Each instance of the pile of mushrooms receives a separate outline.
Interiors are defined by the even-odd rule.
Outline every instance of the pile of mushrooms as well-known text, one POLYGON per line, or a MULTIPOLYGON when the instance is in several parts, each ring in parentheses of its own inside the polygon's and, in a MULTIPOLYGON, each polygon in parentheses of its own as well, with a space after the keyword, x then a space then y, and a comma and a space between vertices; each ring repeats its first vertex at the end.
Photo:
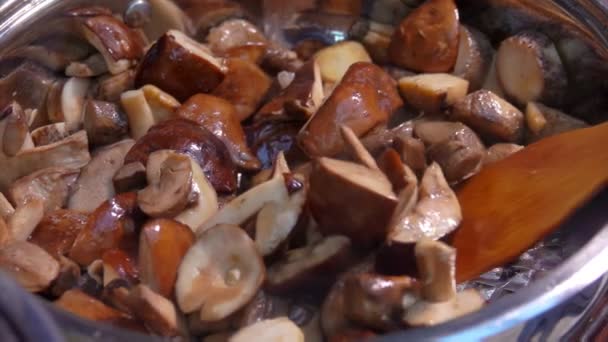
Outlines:
POLYGON ((266 36, 247 9, 232 0, 186 1, 150 0, 144 8, 151 18, 139 17, 133 7, 123 14, 101 7, 72 8, 59 19, 65 27, 2 56, 16 66, 0 80, 0 268, 28 291, 40 294, 76 316, 162 336, 203 336, 205 341, 358 341, 396 330, 440 324, 480 309, 486 301, 474 288, 457 292, 455 278, 456 250, 449 246, 449 236, 459 225, 463 217, 453 188, 489 165, 544 137, 589 125, 585 120, 565 114, 564 95, 569 90, 569 61, 562 61, 564 44, 556 44, 548 33, 526 31, 499 38, 462 22, 454 0, 375 1, 373 6, 362 6, 362 1, 321 1, 317 9, 299 12, 285 32, 294 41, 293 50, 266 36), (343 32, 344 42, 328 46, 321 24, 343 32))

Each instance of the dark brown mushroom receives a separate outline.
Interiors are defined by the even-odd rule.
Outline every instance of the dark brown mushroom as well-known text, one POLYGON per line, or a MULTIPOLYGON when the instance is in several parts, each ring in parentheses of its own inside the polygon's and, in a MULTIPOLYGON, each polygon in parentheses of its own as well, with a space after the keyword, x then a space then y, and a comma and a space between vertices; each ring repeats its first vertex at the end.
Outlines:
POLYGON ((297 143, 297 136, 303 123, 301 120, 295 120, 290 118, 278 119, 259 121, 245 128, 249 145, 256 154, 262 165, 262 169, 266 169, 271 168, 273 163, 280 152, 283 152, 290 163, 295 165, 308 160, 308 159, 299 147, 297 143))
POLYGON ((123 137, 128 134, 128 124, 126 116, 115 103, 108 102, 90 99, 85 103, 84 110, 84 127, 87 133, 90 143, 97 146, 110 144, 118 141, 123 137))
POLYGON ((57 209, 63 208, 67 203, 70 194, 80 173, 78 169, 72 169, 61 167, 52 167, 37 171, 27 176, 23 177, 12 183, 8 190, 8 195, 12 202, 18 206, 23 205, 32 200, 40 200, 43 204, 45 212, 50 212, 57 209))
POLYGON ((88 56, 94 49, 82 39, 71 34, 52 34, 46 35, 37 40, 30 45, 22 46, 14 49, 7 53, 3 58, 10 59, 23 59, 35 62, 49 69, 57 72, 61 72, 72 62, 78 61, 88 56))
POLYGON ((123 165, 116 173, 113 179, 114 188, 117 193, 121 193, 143 189, 147 185, 146 176, 146 168, 142 163, 138 162, 134 162, 127 164, 123 165))
POLYGON ((240 2, 228 0, 179 0, 179 4, 193 21, 194 30, 196 33, 195 37, 203 39, 208 34, 209 30, 225 21, 236 18, 243 18, 246 14, 245 10, 240 2))
POLYGON ((121 249, 110 249, 102 253, 101 259, 102 265, 103 285, 106 286, 113 281, 117 279, 124 279, 130 284, 137 283, 139 280, 139 272, 135 258, 131 256, 121 249))
POLYGON ((41 247, 58 260, 61 256, 66 255, 70 252, 74 241, 79 233, 87 223, 88 215, 73 211, 60 209, 46 214, 30 237, 29 241, 41 247))

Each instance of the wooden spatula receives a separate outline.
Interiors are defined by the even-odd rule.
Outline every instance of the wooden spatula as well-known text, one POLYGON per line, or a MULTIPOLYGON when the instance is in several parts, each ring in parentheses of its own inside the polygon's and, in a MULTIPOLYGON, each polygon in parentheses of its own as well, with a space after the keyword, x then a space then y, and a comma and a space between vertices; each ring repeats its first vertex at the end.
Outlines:
POLYGON ((516 258, 557 227, 595 194, 608 184, 608 123, 593 127, 569 132, 542 140, 503 160, 488 166, 462 186, 458 194, 463 213, 463 220, 453 239, 453 244, 457 250, 457 282, 468 280, 516 258))

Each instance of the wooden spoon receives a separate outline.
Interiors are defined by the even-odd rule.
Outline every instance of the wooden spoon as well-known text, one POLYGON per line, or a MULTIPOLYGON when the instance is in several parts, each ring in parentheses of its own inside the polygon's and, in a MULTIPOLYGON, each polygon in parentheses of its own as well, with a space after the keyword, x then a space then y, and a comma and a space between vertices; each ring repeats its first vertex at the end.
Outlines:
POLYGON ((568 132, 542 140, 503 160, 488 166, 459 189, 458 194, 463 214, 463 220, 453 239, 453 244, 457 250, 457 281, 462 282, 476 277, 481 274, 515 259, 556 228, 566 219, 608 184, 608 122, 594 127, 568 132))

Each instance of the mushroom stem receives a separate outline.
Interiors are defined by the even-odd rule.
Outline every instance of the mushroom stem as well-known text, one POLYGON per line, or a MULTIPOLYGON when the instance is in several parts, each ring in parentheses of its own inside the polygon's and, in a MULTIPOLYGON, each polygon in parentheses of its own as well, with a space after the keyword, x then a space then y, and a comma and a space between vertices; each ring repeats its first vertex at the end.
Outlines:
POLYGON ((441 242, 425 238, 421 240, 416 244, 415 251, 416 261, 422 284, 422 295, 425 300, 432 302, 442 302, 450 300, 456 295, 455 278, 455 268, 456 250, 453 248, 441 242))

